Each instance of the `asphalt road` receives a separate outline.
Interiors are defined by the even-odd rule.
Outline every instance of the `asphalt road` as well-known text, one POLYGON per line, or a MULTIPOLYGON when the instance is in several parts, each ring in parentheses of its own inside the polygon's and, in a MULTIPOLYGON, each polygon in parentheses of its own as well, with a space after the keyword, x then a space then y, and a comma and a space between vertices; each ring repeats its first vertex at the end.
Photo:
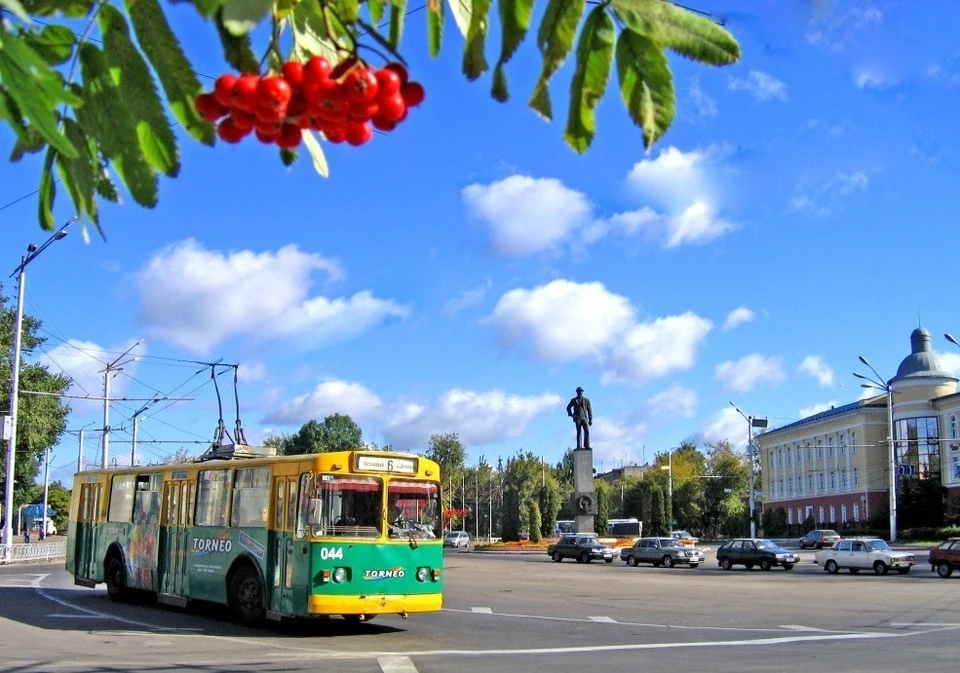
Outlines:
POLYGON ((745 671, 842 670, 846 672, 891 670, 956 671, 957 640, 960 635, 960 576, 942 580, 929 570, 922 555, 910 576, 828 575, 813 563, 810 551, 793 571, 719 570, 711 553, 701 568, 628 568, 621 563, 555 564, 544 555, 494 555, 450 550, 445 559, 446 594, 444 611, 435 614, 377 618, 374 622, 353 625, 338 619, 269 625, 252 630, 238 626, 222 610, 205 605, 181 609, 109 602, 103 589, 76 588, 59 563, 0 567, 0 669, 11 673, 138 672, 161 673, 173 671, 244 673, 282 671, 369 671, 382 673, 525 671, 745 671))

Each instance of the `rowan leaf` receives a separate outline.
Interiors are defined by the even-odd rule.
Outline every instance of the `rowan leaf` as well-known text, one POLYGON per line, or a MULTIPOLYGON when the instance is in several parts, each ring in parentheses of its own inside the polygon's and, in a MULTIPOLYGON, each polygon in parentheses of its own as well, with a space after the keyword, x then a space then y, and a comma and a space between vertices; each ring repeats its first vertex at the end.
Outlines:
POLYGON ((53 147, 48 147, 41 174, 41 178, 39 192, 39 210, 38 208, 39 221, 42 228, 48 230, 54 230, 56 223, 52 210, 53 204, 55 197, 55 184, 52 173, 52 168, 57 152, 53 147))
POLYGON ((613 0, 614 11, 627 27, 639 34, 647 36, 662 47, 670 49, 699 62, 717 66, 728 65, 740 60, 740 48, 735 38, 725 29, 707 17, 696 14, 674 4, 660 0, 613 0))
POLYGON ((114 82, 117 86, 122 103, 133 117, 139 144, 145 158, 152 168, 170 177, 176 177, 180 168, 176 139, 166 116, 153 78, 145 61, 130 39, 127 23, 122 13, 111 5, 104 5, 99 16, 99 25, 103 40, 105 57, 114 82))
POLYGON ((462 35, 466 37, 468 33, 473 10, 471 0, 448 0, 454 19, 462 35))
POLYGON ((0 8, 5 9, 22 21, 27 24, 32 24, 32 21, 28 12, 18 0, 0 0, 0 8))
POLYGON ((471 82, 476 79, 490 67, 485 58, 485 42, 489 24, 488 17, 490 9, 491 0, 472 0, 472 11, 465 43, 462 71, 471 82))
MULTIPOLYGON (((396 49, 393 44, 382 36, 373 25, 367 23, 361 19, 357 19, 357 25, 364 30, 367 35, 371 37, 382 47, 401 63, 406 63, 405 59, 396 49)), ((335 58, 339 59, 340 55, 335 51, 335 58)))
POLYGON ((563 62, 572 48, 584 7, 584 0, 550 0, 540 26, 538 36, 538 46, 543 56, 543 63, 540 76, 528 105, 547 119, 552 119, 552 112, 547 85, 549 80, 563 62))
POLYGON ((33 50, 51 66, 60 65, 68 61, 72 55, 76 40, 75 33, 65 26, 51 24, 46 26, 38 33, 24 33, 24 37, 33 50))
POLYGON ((210 18, 216 15, 226 0, 191 0, 199 14, 205 18, 210 18))
POLYGON ((628 112, 635 124, 642 127, 645 148, 649 149, 664 134, 671 124, 675 113, 675 94, 671 72, 661 47, 649 38, 627 29, 621 32, 616 45, 616 60, 621 93, 628 112))
POLYGON ((396 0, 395 4, 391 4, 390 11, 389 40, 388 41, 394 50, 398 48, 401 40, 404 26, 404 21, 406 10, 406 0, 396 0))
MULTIPOLYGON (((191 136, 200 142, 212 146, 214 142, 214 127, 201 118, 194 105, 195 98, 203 91, 192 66, 186 57, 157 0, 124 0, 141 49, 159 78, 174 116, 191 136)), ((227 5, 233 5, 235 0, 231 0, 227 5)))
POLYGON ((503 67, 510 59, 526 35, 530 25, 534 0, 499 0, 498 5, 499 16, 502 29, 501 52, 495 68, 492 94, 495 99, 502 102, 506 101, 509 96, 503 67))
POLYGON ((75 106, 81 102, 65 88, 61 75, 50 69, 47 64, 21 37, 0 31, 0 79, 9 98, 15 104, 21 120, 25 118, 53 147, 71 157, 77 156, 77 151, 57 128, 56 106, 62 102, 75 106))
POLYGON ((214 20, 223 49, 224 57, 228 64, 241 73, 255 73, 259 71, 259 62, 253 51, 249 35, 235 36, 226 29, 218 18, 214 20))
POLYGON ((443 28, 445 16, 443 0, 427 0, 427 18, 428 48, 430 56, 434 58, 438 56, 440 51, 443 33, 443 28))
POLYGON ((310 130, 304 129, 302 132, 304 143, 311 157, 314 168, 318 174, 325 178, 329 177, 329 167, 321 145, 314 135, 310 130))
POLYGON ((378 24, 382 20, 384 11, 384 2, 381 0, 367 0, 367 6, 369 18, 374 25, 378 24))
POLYGON ((90 142, 80 127, 74 120, 67 118, 64 122, 64 130, 67 137, 81 153, 76 159, 68 159, 61 155, 57 155, 57 169, 62 183, 70 195, 78 214, 87 217, 93 224, 98 224, 98 213, 95 195, 96 183, 95 166, 94 162, 96 157, 90 150, 90 142))
MULTIPOLYGON (((273 0, 229 0, 223 3, 222 18, 223 25, 231 34, 239 36, 248 34, 254 28, 271 12, 273 5, 273 0)), ((127 0, 128 4, 132 0, 127 0)))
POLYGON ((129 111, 123 106, 121 97, 108 68, 103 52, 88 41, 80 46, 80 62, 83 85, 84 105, 76 110, 77 120, 86 132, 95 138, 104 157, 112 162, 120 178, 127 187, 136 202, 147 207, 155 207, 157 200, 157 176, 146 161, 139 146, 134 120, 129 111))
POLYGON ((359 17, 359 4, 358 0, 334 0, 332 6, 337 16, 344 23, 352 23, 359 17))
POLYGON ((47 143, 34 127, 28 127, 23 129, 23 134, 18 136, 8 161, 12 163, 16 163, 26 154, 33 154, 38 152, 48 145, 47 143))
POLYGON ((571 85, 571 97, 568 115, 568 121, 564 136, 568 144, 578 153, 584 153, 590 145, 595 134, 595 108, 604 95, 611 69, 615 40, 615 31, 612 18, 604 6, 597 6, 588 15, 580 34, 577 50, 577 62, 571 85))
POLYGON ((320 3, 316 0, 307 0, 298 4, 293 10, 291 23, 294 40, 294 54, 300 61, 305 62, 314 55, 319 55, 323 56, 332 63, 336 63, 340 58, 333 42, 328 37, 320 3))

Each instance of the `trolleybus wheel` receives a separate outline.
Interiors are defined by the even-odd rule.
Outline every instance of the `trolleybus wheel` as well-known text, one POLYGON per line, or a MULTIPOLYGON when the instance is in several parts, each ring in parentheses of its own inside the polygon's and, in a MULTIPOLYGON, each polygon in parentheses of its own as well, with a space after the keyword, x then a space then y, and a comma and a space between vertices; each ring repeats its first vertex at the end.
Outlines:
POLYGON ((249 625, 261 621, 265 614, 263 585, 257 572, 251 566, 245 566, 238 569, 231 580, 229 593, 230 607, 241 623, 249 625))
POLYGON ((123 561, 115 551, 107 559, 105 571, 105 579, 108 595, 110 599, 116 602, 121 602, 127 599, 128 593, 126 579, 126 570, 123 561))

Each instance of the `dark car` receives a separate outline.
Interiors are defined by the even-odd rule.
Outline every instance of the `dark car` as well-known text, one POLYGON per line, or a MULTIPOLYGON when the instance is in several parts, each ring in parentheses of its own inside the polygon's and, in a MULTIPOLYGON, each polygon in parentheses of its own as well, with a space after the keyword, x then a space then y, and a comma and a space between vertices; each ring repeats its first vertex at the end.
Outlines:
POLYGON ((679 564, 685 564, 693 568, 697 568, 704 559, 703 552, 697 549, 683 545, 678 539, 663 537, 639 538, 632 546, 621 549, 620 558, 631 566, 636 566, 641 563, 650 563, 656 567, 663 566, 669 568, 679 564))
POLYGON ((930 549, 929 560, 932 570, 936 571, 941 578, 949 578, 954 570, 960 570, 960 538, 954 537, 930 549))
POLYGON ((587 563, 593 560, 603 560, 608 563, 613 563, 615 551, 612 547, 602 544, 596 535, 584 534, 563 535, 556 543, 548 546, 547 553, 555 562, 559 562, 566 558, 573 558, 579 563, 587 563))
POLYGON ((840 535, 835 531, 831 530, 812 530, 799 540, 799 545, 800 549, 813 548, 822 549, 831 547, 837 541, 842 539, 840 535))
POLYGON ((770 540, 754 538, 742 538, 732 540, 725 543, 718 548, 716 553, 719 566, 725 570, 730 570, 733 565, 743 565, 749 570, 756 566, 766 571, 776 566, 780 566, 790 571, 799 560, 799 554, 790 551, 779 546, 770 540))

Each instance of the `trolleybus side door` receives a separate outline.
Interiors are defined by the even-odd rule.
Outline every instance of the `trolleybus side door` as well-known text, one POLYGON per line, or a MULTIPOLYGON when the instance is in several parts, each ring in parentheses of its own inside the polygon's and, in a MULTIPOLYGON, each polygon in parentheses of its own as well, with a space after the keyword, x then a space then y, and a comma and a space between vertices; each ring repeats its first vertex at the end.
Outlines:
POLYGON ((96 521, 100 506, 102 487, 101 483, 82 483, 81 488, 80 502, 76 526, 75 550, 76 566, 75 577, 83 579, 102 579, 102 572, 98 572, 99 559, 97 558, 96 547, 97 534, 96 521))
POLYGON ((192 506, 194 483, 189 481, 167 481, 164 493, 164 526, 162 530, 158 563, 159 585, 161 593, 173 595, 186 595, 188 590, 186 585, 187 569, 187 529, 192 506))

